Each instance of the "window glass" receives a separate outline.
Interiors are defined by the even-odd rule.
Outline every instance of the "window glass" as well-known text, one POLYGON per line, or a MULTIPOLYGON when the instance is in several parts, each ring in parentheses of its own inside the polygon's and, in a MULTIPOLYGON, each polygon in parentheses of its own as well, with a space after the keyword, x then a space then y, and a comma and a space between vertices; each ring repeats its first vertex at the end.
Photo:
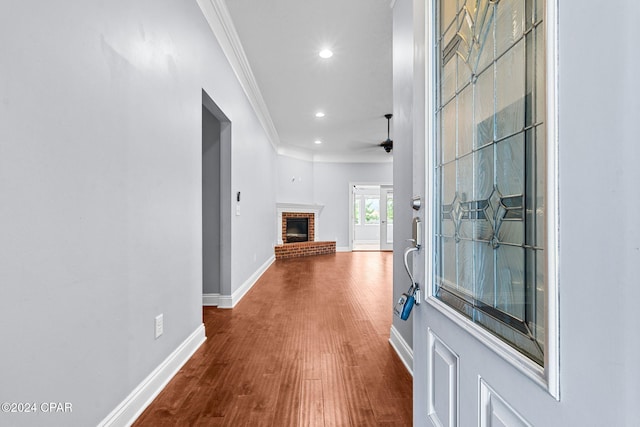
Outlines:
POLYGON ((544 362, 545 323, 545 285, 546 258, 544 237, 546 172, 544 43, 543 0, 439 0, 435 38, 436 64, 435 69, 434 156, 434 296, 467 316, 472 321, 488 329, 540 365, 544 362))
POLYGON ((389 192, 387 194, 387 210, 386 208, 387 216, 387 230, 386 234, 387 238, 387 243, 389 244, 393 243, 393 221, 394 217, 393 200, 393 193, 389 192))
POLYGON ((364 200, 365 204, 365 210, 364 215, 365 225, 372 225, 380 223, 380 200, 379 196, 375 197, 371 196, 366 196, 364 200))

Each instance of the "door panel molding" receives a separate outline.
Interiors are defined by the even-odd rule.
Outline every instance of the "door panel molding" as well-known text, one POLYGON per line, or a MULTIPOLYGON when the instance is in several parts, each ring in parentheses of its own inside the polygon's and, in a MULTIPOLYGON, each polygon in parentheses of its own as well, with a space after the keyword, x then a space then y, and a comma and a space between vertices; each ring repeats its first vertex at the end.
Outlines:
POLYGON ((524 419, 514 408, 492 388, 487 383, 482 377, 479 377, 479 413, 480 427, 531 427, 531 424, 524 419))
POLYGON ((428 398, 428 413, 430 419, 434 426, 451 427, 456 427, 458 424, 459 402, 459 356, 436 335, 430 327, 428 330, 428 371, 429 375, 428 398))

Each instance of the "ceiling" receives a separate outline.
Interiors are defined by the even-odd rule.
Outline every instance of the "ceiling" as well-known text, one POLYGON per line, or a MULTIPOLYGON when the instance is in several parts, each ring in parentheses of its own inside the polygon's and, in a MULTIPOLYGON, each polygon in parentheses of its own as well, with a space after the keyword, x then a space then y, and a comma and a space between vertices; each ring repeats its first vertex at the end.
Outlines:
POLYGON ((379 162, 391 161, 392 156, 377 145, 387 138, 387 121, 383 115, 392 112, 392 8, 388 0, 227 0, 226 5, 277 134, 276 144, 280 153, 316 161, 379 162), (333 51, 332 58, 324 59, 317 54, 326 47, 333 51), (314 116, 319 110, 326 114, 322 119, 314 116))

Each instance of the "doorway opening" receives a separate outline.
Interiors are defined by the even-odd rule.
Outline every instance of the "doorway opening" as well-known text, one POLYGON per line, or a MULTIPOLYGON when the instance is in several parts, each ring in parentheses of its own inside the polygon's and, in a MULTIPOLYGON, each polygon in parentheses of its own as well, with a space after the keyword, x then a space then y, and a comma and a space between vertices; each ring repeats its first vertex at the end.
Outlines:
POLYGON ((380 184, 351 184, 351 205, 350 220, 352 251, 391 251, 393 247, 393 186, 380 184))
POLYGON ((229 120, 203 89, 202 96, 202 234, 203 241, 202 252, 203 284, 202 282, 203 305, 217 306, 221 295, 230 295, 231 260, 230 256, 231 238, 231 198, 225 196, 231 194, 231 124, 229 120))

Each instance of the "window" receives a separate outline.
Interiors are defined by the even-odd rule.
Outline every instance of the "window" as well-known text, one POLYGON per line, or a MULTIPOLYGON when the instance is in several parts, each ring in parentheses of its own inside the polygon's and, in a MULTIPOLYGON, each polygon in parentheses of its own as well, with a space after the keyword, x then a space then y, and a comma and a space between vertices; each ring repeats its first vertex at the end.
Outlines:
POLYGON ((354 205, 353 209, 354 223, 356 225, 360 225, 361 223, 361 211, 360 207, 362 202, 362 196, 360 195, 355 195, 354 198, 354 205))
POLYGON ((380 224, 380 200, 379 196, 366 196, 364 202, 365 200, 365 225, 376 225, 380 224))
POLYGON ((435 71, 434 222, 434 296, 501 338, 540 365, 544 364, 546 271, 545 230, 546 143, 545 138, 545 39, 543 18, 544 0, 441 0, 436 3, 435 71))

